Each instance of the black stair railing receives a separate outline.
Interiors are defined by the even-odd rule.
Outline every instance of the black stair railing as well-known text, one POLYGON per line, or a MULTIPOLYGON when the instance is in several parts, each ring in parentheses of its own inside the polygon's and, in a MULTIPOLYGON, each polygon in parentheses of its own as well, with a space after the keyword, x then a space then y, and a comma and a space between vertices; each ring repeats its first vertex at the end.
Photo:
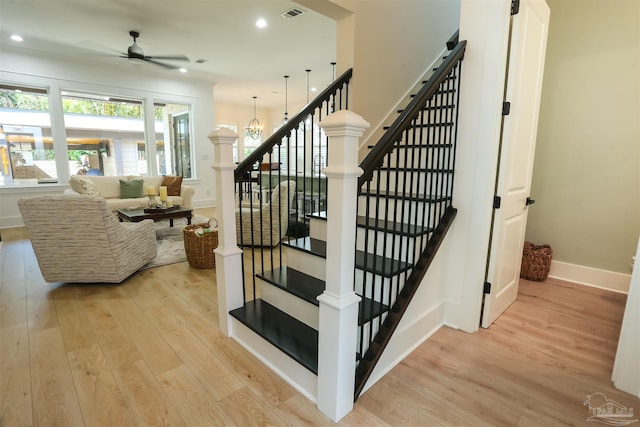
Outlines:
POLYGON ((358 353, 361 357, 356 369, 355 399, 359 396, 413 296, 455 216, 456 210, 452 205, 461 65, 467 41, 457 42, 457 33, 450 41, 455 46, 444 60, 361 163, 364 172, 358 183, 359 190, 357 240, 359 249, 356 253, 355 292, 386 307, 378 316, 359 326, 358 353))
POLYGON ((325 209, 327 193, 326 177, 320 172, 326 166, 328 149, 327 138, 318 125, 321 120, 336 111, 348 108, 349 85, 353 69, 349 69, 293 117, 286 122, 241 162, 237 166, 234 172, 236 203, 236 227, 239 246, 243 247, 243 287, 245 304, 260 297, 256 279, 258 274, 283 267, 284 258, 281 242, 286 239, 307 236, 309 232, 308 215, 325 209))

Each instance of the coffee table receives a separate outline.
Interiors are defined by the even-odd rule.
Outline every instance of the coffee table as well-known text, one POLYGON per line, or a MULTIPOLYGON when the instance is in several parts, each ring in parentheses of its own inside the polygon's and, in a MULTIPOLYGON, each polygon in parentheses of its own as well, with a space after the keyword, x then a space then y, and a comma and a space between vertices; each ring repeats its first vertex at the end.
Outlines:
POLYGON ((131 222, 139 222, 147 219, 151 219, 157 221, 168 219, 170 223, 170 227, 173 227, 173 220, 177 218, 186 218, 188 224, 190 226, 193 215, 192 209, 178 207, 174 207, 165 211, 150 212, 146 213, 143 208, 131 210, 132 209, 120 209, 116 211, 120 222, 126 221, 131 222))

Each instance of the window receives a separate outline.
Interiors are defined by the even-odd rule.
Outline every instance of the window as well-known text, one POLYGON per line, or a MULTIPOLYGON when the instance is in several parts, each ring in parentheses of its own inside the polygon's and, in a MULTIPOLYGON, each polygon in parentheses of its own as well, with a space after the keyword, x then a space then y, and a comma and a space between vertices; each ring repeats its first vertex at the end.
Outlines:
POLYGON ((192 178, 192 158, 191 139, 190 106, 185 104, 155 103, 155 110, 156 147, 158 171, 156 172, 160 175, 172 174, 188 178, 192 178))
POLYGON ((40 182, 56 182, 57 174, 51 132, 48 96, 46 89, 22 87, 0 84, 0 185, 15 184, 36 184, 40 182))
POLYGON ((57 182, 60 175, 88 174, 112 176, 119 175, 134 175, 141 176, 173 174, 193 179, 193 136, 192 109, 190 104, 155 102, 153 111, 145 111, 145 99, 75 91, 60 91, 62 115, 52 121, 48 89, 41 87, 26 87, 0 83, 0 185, 24 185, 57 182), (52 123, 64 123, 64 129, 52 129, 52 123), (150 126, 154 127, 154 135, 147 135, 150 126), (54 140, 52 135, 58 135, 58 139, 54 140))
POLYGON ((90 174, 111 176, 122 175, 148 175, 144 118, 144 110, 141 100, 115 98, 101 95, 81 93, 62 92, 62 100, 69 161, 71 174, 90 174))

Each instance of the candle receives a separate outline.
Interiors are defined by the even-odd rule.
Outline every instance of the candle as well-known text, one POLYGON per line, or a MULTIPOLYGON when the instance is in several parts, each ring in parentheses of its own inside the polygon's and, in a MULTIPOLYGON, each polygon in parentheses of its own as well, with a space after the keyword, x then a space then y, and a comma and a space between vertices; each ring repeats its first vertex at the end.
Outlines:
POLYGON ((164 202, 165 201, 167 200, 167 187, 165 186, 160 186, 159 188, 160 200, 164 202))
POLYGON ((173 201, 171 200, 167 200, 167 207, 173 207, 173 201))
POLYGON ((155 196, 156 192, 155 188, 151 186, 147 186, 149 187, 146 187, 146 191, 147 195, 152 196, 152 195, 155 196))

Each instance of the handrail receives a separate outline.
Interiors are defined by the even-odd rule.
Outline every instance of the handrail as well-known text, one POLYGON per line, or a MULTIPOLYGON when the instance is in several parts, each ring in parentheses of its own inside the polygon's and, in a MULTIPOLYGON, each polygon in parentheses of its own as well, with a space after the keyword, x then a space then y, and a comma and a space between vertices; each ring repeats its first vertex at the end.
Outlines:
MULTIPOLYGON (((351 68, 346 71, 328 87, 324 90, 310 103, 306 106, 297 114, 277 130, 238 165, 234 173, 234 178, 236 182, 241 181, 243 176, 247 173, 253 170, 255 164, 269 152, 288 135, 316 109, 331 98, 339 88, 349 81, 352 76, 353 69, 351 68)), ((348 109, 348 106, 343 107, 348 109)))
POLYGON ((463 58, 466 45, 466 40, 460 42, 451 52, 442 64, 429 79, 428 81, 394 122, 376 145, 371 150, 361 163, 360 168, 365 172, 359 178, 358 182, 359 194, 362 192, 362 186, 368 181, 372 179, 374 171, 381 165, 386 155, 391 152, 396 141, 400 140, 403 132, 422 108, 427 100, 433 96, 439 88, 440 84, 445 78, 448 73, 456 66, 459 60, 463 58))

